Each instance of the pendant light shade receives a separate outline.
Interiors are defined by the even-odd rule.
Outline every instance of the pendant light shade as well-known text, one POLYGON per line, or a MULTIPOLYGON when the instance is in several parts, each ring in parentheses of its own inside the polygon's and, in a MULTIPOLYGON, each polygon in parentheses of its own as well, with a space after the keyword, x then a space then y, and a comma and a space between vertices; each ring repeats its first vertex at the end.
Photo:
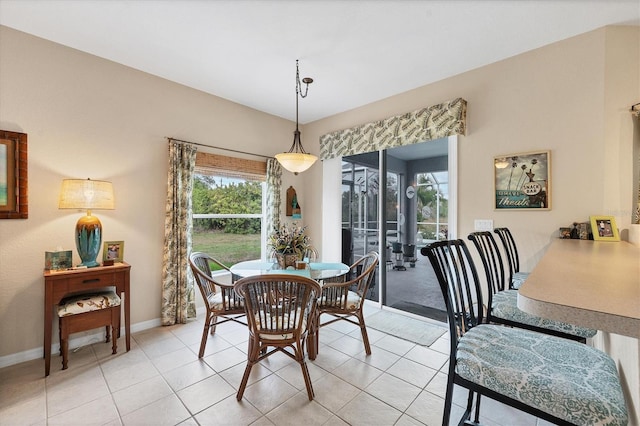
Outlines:
POLYGON ((308 91, 308 85, 312 83, 313 79, 307 77, 301 81, 306 84, 304 94, 302 94, 299 75, 298 60, 296 60, 296 128, 294 132, 294 138, 293 143, 288 152, 278 154, 274 155, 278 162, 287 170, 294 173, 296 175, 309 169, 316 161, 317 157, 306 152, 303 147, 301 141, 301 134, 299 130, 298 117, 298 97, 306 98, 308 91))
POLYGON ((317 159, 317 157, 313 155, 309 154, 293 152, 286 153, 282 153, 275 156, 279 163, 286 169, 296 174, 303 172, 310 168, 314 164, 317 159))
POLYGON ((297 129, 294 132, 294 142, 289 152, 277 154, 274 156, 282 166, 289 171, 297 175, 297 174, 305 171, 313 165, 317 159, 316 156, 306 153, 303 148, 300 141, 300 133, 297 129))

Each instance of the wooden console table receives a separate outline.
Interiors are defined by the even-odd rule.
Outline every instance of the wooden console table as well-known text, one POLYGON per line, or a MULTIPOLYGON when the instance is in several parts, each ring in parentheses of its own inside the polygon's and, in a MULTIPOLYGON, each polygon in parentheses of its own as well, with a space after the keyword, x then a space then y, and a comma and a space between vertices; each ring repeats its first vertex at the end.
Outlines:
POLYGON ((45 375, 49 376, 50 372, 52 336, 52 324, 54 316, 54 308, 67 294, 93 291, 106 287, 115 287, 117 295, 124 298, 124 310, 125 328, 126 350, 130 351, 130 265, 126 263, 117 263, 112 266, 105 266, 92 268, 60 271, 44 271, 45 288, 44 309, 44 343, 45 375))
POLYGON ((559 239, 553 242, 520 289, 518 296, 518 307, 524 311, 539 316, 553 319, 625 336, 640 338, 640 248, 623 241, 617 242, 607 242, 583 240, 559 239))

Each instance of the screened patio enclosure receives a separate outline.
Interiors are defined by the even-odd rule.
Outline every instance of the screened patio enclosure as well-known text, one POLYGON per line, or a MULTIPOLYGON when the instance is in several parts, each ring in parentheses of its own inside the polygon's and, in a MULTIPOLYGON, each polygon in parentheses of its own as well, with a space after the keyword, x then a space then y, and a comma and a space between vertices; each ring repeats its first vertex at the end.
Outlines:
POLYGON ((342 256, 345 263, 351 263, 372 249, 381 253, 381 263, 375 282, 367 297, 389 307, 444 321, 445 306, 433 271, 427 259, 420 255, 419 250, 429 242, 447 238, 449 218, 448 149, 447 138, 426 143, 343 157, 342 162, 342 217, 343 237, 350 240, 342 245, 351 249, 342 256))

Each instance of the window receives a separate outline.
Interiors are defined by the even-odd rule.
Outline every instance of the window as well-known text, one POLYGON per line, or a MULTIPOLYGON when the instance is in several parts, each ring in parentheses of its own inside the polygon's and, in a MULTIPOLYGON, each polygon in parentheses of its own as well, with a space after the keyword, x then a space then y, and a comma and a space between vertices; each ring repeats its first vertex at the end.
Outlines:
POLYGON ((192 250, 206 252, 228 266, 241 261, 263 258, 262 247, 266 247, 264 227, 266 163, 198 152, 197 157, 192 198, 193 214, 192 250))
MULTIPOLYGON (((448 171, 424 173, 417 173, 417 227, 419 235, 416 239, 429 241, 438 240, 445 240, 449 238, 448 221, 448 202, 449 198, 448 171)), ((422 244, 422 240, 418 243, 422 244)))

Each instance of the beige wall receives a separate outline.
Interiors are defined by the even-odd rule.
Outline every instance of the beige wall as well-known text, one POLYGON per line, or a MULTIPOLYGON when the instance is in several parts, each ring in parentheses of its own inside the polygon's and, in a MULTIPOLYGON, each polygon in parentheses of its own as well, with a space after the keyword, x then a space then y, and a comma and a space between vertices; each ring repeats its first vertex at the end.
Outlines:
MULTIPOLYGON (((458 139, 458 238, 464 238, 473 230, 473 219, 494 219, 494 226, 507 226, 514 232, 521 256, 522 270, 531 270, 544 253, 551 240, 557 237, 558 228, 599 214, 615 216, 622 236, 628 235, 634 203, 633 164, 639 158, 638 136, 629 108, 640 100, 639 58, 640 34, 638 27, 608 27, 572 38, 347 112, 307 125, 304 131, 306 141, 317 141, 322 134, 407 112, 459 97, 468 100, 468 134, 458 139), (493 180, 493 156, 546 149, 551 151, 552 170, 551 211, 494 211, 492 202, 493 180)), ((620 358, 620 366, 629 395, 633 398, 633 412, 640 410, 639 340, 617 336, 605 336, 601 334, 595 344, 620 358)), ((315 167, 305 175, 307 192, 313 196, 306 204, 314 211, 325 211, 339 208, 339 200, 333 205, 322 205, 322 167, 315 167)), ((329 230, 321 228, 321 217, 315 215, 309 224, 312 231, 320 229, 326 234, 329 230)), ((325 254, 339 250, 337 243, 331 247, 322 247, 325 254)), ((636 413, 632 425, 639 421, 636 413)))
MULTIPOLYGON (((134 328, 156 323, 159 316, 162 246, 166 184, 166 136, 270 155, 288 149, 292 139, 292 123, 122 66, 0 26, 0 129, 29 133, 29 220, 0 220, 0 358, 5 364, 41 357, 43 285, 42 280, 43 252, 61 246, 74 250, 73 227, 81 213, 57 210, 57 196, 61 179, 69 177, 112 179, 116 192, 117 210, 96 213, 103 222, 105 240, 126 240, 125 259, 132 264, 132 320, 134 328)), ((638 141, 628 109, 640 96, 640 37, 637 27, 608 27, 554 44, 307 125, 302 128, 304 147, 317 154, 319 137, 328 132, 395 115, 459 97, 468 100, 468 133, 459 140, 459 237, 471 232, 474 218, 493 219, 496 226, 508 226, 516 233, 524 269, 532 269, 559 228, 597 213, 615 215, 622 230, 629 228, 633 203, 632 162, 638 155, 638 141), (493 156, 548 148, 552 155, 551 211, 494 212, 492 204, 493 156)), ((322 242, 322 210, 339 208, 339 200, 329 206, 322 206, 322 164, 296 177, 285 172, 283 186, 295 185, 314 244, 322 242)), ((622 367, 638 408, 638 341, 622 340, 622 367)), ((337 240, 334 247, 320 247, 325 250, 339 250, 337 240)))
MULTIPOLYGON (((325 133, 406 112, 459 97, 468 100, 468 132, 459 141, 459 237, 473 231, 473 220, 477 218, 492 218, 495 226, 508 226, 516 233, 524 259, 523 270, 531 269, 540 257, 546 244, 557 235, 557 227, 570 225, 574 221, 585 221, 592 214, 610 214, 616 216, 620 229, 629 228, 633 199, 632 160, 631 155, 633 121, 628 108, 638 100, 640 89, 638 76, 638 27, 617 27, 595 31, 554 44, 307 125, 305 129, 305 141, 316 141, 325 133), (551 211, 494 211, 492 202, 493 176, 492 162, 495 155, 551 149, 552 170, 551 211)), ((321 167, 314 167, 305 177, 312 200, 306 202, 315 211, 321 209, 321 167)), ((319 229, 320 218, 315 217, 310 229, 319 229)))
POLYGON ((102 221, 105 240, 125 240, 125 261, 132 265, 132 323, 139 328, 156 324, 159 317, 161 298, 160 288, 167 173, 167 136, 266 155, 288 150, 292 140, 293 126, 291 122, 68 48, 0 26, 0 129, 27 133, 29 164, 29 218, 25 220, 0 220, 0 361, 0 366, 41 356, 43 336, 42 323, 44 252, 60 246, 74 251, 74 263, 79 263, 73 237, 75 223, 83 212, 57 209, 58 194, 62 178, 87 178, 112 180, 116 199, 116 210, 94 212, 102 221))

